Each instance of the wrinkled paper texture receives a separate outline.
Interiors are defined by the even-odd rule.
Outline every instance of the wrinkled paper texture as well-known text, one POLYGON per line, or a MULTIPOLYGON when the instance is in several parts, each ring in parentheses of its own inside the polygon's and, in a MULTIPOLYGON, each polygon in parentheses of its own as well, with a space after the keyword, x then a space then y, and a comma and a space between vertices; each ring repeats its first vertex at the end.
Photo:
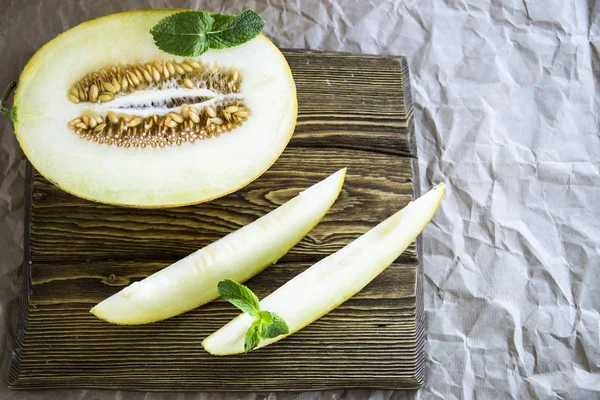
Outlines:
POLYGON ((12 392, 5 388, 18 310, 17 295, 22 284, 24 185, 25 160, 7 120, 0 121, 0 260, 0 299, 1 399, 146 399, 324 399, 328 398, 373 399, 405 398, 448 399, 600 399, 600 153, 598 83, 600 64, 600 3, 573 0, 475 1, 455 0, 369 1, 251 1, 240 4, 233 1, 128 1, 0 0, 0 53, 3 57, 0 86, 16 78, 33 53, 57 34, 84 20, 128 9, 155 7, 188 7, 235 14, 246 7, 254 8, 267 20, 266 33, 278 46, 407 56, 410 68, 422 190, 442 181, 448 185, 445 201, 424 234, 425 303, 427 323, 427 366, 425 386, 417 392, 367 391, 336 391, 293 394, 174 394, 92 390, 12 392))

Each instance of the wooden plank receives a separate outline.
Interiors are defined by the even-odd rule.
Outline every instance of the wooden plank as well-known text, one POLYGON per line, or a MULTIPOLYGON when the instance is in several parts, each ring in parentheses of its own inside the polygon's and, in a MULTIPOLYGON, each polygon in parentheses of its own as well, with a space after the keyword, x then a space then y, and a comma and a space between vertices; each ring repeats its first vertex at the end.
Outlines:
POLYGON ((102 322, 87 312, 90 307, 105 297, 267 213, 339 168, 349 167, 343 192, 322 222, 278 262, 247 283, 261 298, 317 261, 345 245, 409 202, 415 190, 412 170, 415 160, 408 72, 404 58, 290 50, 285 53, 297 83, 299 106, 298 124, 293 139, 281 158, 260 178, 238 192, 205 204, 161 210, 136 210, 93 203, 68 195, 32 171, 26 237, 27 279, 8 385, 15 389, 68 388, 115 388, 158 391, 253 391, 314 390, 338 388, 417 388, 423 380, 423 335, 422 278, 415 245, 408 249, 392 266, 346 303, 301 331, 272 346, 243 356, 211 357, 199 344, 205 337, 238 314, 235 308, 220 299, 190 312, 159 323, 140 326, 117 326, 102 322))
MULTIPOLYGON (((299 383, 296 389, 307 389, 315 385, 335 386, 370 385, 377 387, 414 374, 416 353, 415 318, 416 266, 395 264, 360 293, 337 309, 276 346, 243 356, 213 357, 201 349, 200 340, 239 313, 225 301, 216 301, 186 314, 158 323, 141 326, 117 326, 104 323, 87 312, 100 293, 88 294, 90 275, 110 292, 120 289, 102 278, 113 269, 107 262, 83 274, 71 272, 82 271, 81 265, 55 265, 33 266, 39 272, 32 276, 33 287, 26 342, 21 350, 23 358, 19 383, 57 387, 78 387, 82 384, 135 388, 142 381, 147 389, 193 390, 203 386, 218 390, 263 390, 266 384, 280 390, 293 383, 299 383), (73 282, 59 286, 63 266, 73 282), (54 299, 51 294, 57 291, 74 292, 72 297, 54 299), (401 286, 391 287, 390 282, 406 282, 401 286), (239 379, 239 370, 243 371, 244 380, 239 379), (338 380, 329 381, 337 372, 338 380), (316 379, 320 375, 326 375, 324 379, 316 379)), ((275 285, 303 270, 309 265, 288 264, 269 267, 271 274, 261 274, 247 283, 262 296, 272 289, 269 276, 275 285)), ((115 267, 132 273, 138 275, 130 262, 115 267)), ((139 275, 150 273, 162 266, 157 262, 139 275)))
MULTIPOLYGON (((168 262, 129 262, 100 261, 102 262, 67 264, 33 264, 32 268, 31 281, 36 290, 30 297, 30 304, 34 306, 49 304, 87 303, 94 305, 122 288, 151 274, 169 265, 168 262)), ((389 268, 355 296, 355 298, 378 299, 413 298, 416 294, 414 285, 409 287, 408 282, 415 279, 410 265, 397 264, 389 268), (397 285, 397 282, 407 282, 407 285, 397 285)), ((268 274, 262 273, 247 282, 259 297, 264 297, 272 292, 272 288, 277 288, 312 265, 312 263, 280 263, 268 267, 268 274)))
MULTIPOLYGON (((339 249, 412 200, 412 181, 409 158, 352 150, 291 148, 286 150, 274 166, 259 179, 234 194, 203 204, 178 208, 145 210, 102 205, 83 200, 57 189, 37 173, 34 178, 31 249, 33 262, 85 261, 110 259, 121 260, 157 260, 174 261, 251 222, 289 200, 303 190, 341 168, 348 167, 347 178, 341 195, 319 225, 285 256, 288 261, 315 261, 339 249), (302 170, 296 169, 300 161, 303 166, 302 170), (103 245, 90 246, 91 242, 103 245)), ((415 251, 412 247, 404 256, 405 260, 414 259, 415 251)))
POLYGON ((412 109, 410 98, 405 95, 410 85, 407 65, 403 57, 360 55, 299 50, 284 52, 291 67, 297 87, 299 110, 298 121, 291 146, 338 148, 365 150, 409 157, 413 156, 408 138, 412 133, 412 109))

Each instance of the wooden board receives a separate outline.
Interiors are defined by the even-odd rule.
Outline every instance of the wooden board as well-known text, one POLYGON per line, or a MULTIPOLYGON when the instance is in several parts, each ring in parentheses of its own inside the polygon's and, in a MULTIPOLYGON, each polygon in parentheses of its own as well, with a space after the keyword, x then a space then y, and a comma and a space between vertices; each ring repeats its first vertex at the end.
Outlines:
POLYGON ((172 319, 144 326, 115 326, 97 319, 87 311, 96 303, 134 281, 139 280, 228 233, 250 223, 338 169, 348 166, 348 174, 342 193, 325 219, 282 259, 247 283, 261 298, 321 258, 336 251, 409 202, 414 192, 411 103, 407 65, 402 57, 355 55, 294 50, 284 51, 297 83, 299 107, 298 126, 287 150, 268 172, 240 191, 206 204, 171 209, 143 210, 114 207, 81 200, 54 187, 36 172, 31 170, 26 261, 27 280, 8 385, 15 389, 61 388, 114 388, 166 391, 252 391, 313 390, 337 388, 418 388, 423 380, 423 334, 422 287, 416 247, 412 246, 388 269, 348 302, 303 330, 274 345, 246 355, 213 358, 201 348, 201 340, 239 313, 222 299, 172 319))

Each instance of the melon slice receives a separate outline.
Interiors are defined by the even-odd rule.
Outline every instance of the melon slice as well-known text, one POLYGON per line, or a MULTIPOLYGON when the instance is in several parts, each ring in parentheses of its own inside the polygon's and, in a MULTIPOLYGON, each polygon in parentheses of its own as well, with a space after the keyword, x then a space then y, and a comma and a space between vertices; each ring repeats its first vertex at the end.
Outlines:
POLYGON ((218 297, 217 285, 223 279, 230 278, 240 282, 244 282, 278 260, 313 228, 327 212, 337 197, 343 184, 346 169, 343 169, 304 191, 297 196, 263 217, 207 246, 162 270, 138 282, 132 284, 95 306, 91 312, 99 318, 116 324, 143 324, 162 320, 189 311, 218 297))
POLYGON ((297 106, 294 81, 285 58, 268 39, 261 35, 237 47, 219 50, 210 50, 198 57, 177 57, 161 51, 155 44, 149 30, 163 18, 183 10, 169 9, 124 12, 88 21, 63 33, 40 49, 27 64, 20 78, 14 100, 15 131, 22 149, 35 168, 48 179, 66 191, 84 198, 106 203, 143 207, 167 207, 203 202, 232 192, 254 180, 273 164, 285 148, 295 127, 297 106))
MULTIPOLYGON (((337 252, 323 259, 288 282, 260 302, 260 309, 275 313, 285 320, 289 328, 289 334, 261 341, 256 348, 260 348, 275 342, 301 329, 332 310, 357 293, 392 263, 416 238, 432 218, 440 203, 445 189, 444 183, 439 185, 337 252)), ((246 333, 254 318, 245 312, 204 340, 202 344, 206 350, 214 355, 225 355, 243 353, 246 333)))

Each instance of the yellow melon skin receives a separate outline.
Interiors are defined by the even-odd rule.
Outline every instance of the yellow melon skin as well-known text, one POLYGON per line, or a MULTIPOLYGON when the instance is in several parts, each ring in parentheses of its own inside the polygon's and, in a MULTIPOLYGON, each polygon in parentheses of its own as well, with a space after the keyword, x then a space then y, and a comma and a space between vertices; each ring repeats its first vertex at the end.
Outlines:
POLYGON ((261 175, 277 160, 291 139, 297 119, 297 103, 295 86, 288 64, 279 50, 262 34, 244 44, 230 49, 212 50, 192 59, 207 65, 218 65, 238 69, 243 77, 240 93, 252 114, 243 125, 216 138, 162 148, 128 149, 102 145, 81 139, 68 128, 67 122, 96 107, 90 103, 72 104, 66 94, 73 84, 90 72, 118 64, 166 60, 181 61, 185 59, 162 52, 154 43, 149 30, 165 16, 185 10, 177 9, 154 9, 123 12, 85 22, 61 34, 45 45, 32 57, 21 74, 14 99, 16 109, 15 132, 24 153, 35 168, 46 178, 64 190, 79 197, 103 203, 142 208, 172 207, 205 202, 236 191, 261 175))

